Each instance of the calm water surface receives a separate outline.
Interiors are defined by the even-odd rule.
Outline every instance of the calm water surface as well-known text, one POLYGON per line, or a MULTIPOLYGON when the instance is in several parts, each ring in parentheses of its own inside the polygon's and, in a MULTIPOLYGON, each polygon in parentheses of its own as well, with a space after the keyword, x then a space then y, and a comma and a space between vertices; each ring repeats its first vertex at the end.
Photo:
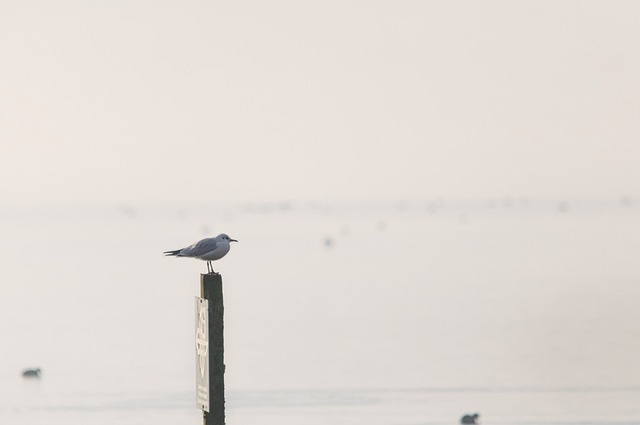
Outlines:
POLYGON ((640 272, 640 205, 627 200, 535 200, 508 198, 472 201, 429 200, 405 202, 233 204, 176 206, 144 205, 5 207, 1 208, 0 332, 3 344, 0 366, 0 423, 100 424, 200 423, 194 399, 193 297, 197 294, 199 273, 206 270, 204 262, 163 257, 160 253, 224 231, 240 241, 216 267, 224 276, 228 424, 454 424, 463 413, 481 412, 483 424, 640 424, 640 272), (42 380, 24 380, 19 374, 24 367, 42 367, 42 380))

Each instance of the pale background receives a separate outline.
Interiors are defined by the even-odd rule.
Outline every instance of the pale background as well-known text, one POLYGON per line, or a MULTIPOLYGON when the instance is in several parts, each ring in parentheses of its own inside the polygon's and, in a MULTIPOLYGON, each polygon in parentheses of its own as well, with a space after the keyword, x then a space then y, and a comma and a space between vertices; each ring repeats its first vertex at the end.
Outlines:
POLYGON ((0 422, 13 424, 197 423, 194 395, 193 301, 204 262, 163 257, 161 253, 224 231, 240 241, 215 268, 224 274, 229 424, 455 424, 463 413, 481 411, 485 424, 619 423, 640 424, 640 272, 640 170, 638 166, 640 95, 640 3, 608 1, 344 1, 340 2, 6 1, 0 3, 0 338, 0 422), (41 381, 25 382, 19 372, 34 365, 44 368, 41 381))
POLYGON ((615 196, 638 193, 638 156, 640 68, 640 4, 632 1, 242 1, 64 1, 4 1, 0 7, 1 82, 0 91, 1 188, 5 202, 56 202, 66 200, 219 200, 434 196, 615 196))

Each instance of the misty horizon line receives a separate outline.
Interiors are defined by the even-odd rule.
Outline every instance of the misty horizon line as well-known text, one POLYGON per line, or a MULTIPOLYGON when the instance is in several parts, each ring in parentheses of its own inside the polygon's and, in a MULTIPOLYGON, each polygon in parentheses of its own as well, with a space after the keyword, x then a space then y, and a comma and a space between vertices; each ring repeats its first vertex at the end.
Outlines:
POLYGON ((22 202, 0 201, 0 211, 9 212, 36 209, 43 209, 52 211, 72 209, 103 210, 116 210, 126 214, 131 214, 138 209, 153 208, 174 209, 178 211, 197 211, 205 209, 246 212, 286 212, 296 210, 310 210, 364 208, 387 208, 400 211, 424 208, 430 211, 440 210, 449 207, 484 207, 491 209, 553 206, 567 209, 572 206, 605 205, 616 205, 626 207, 640 206, 640 194, 622 194, 605 196, 530 196, 526 195, 514 196, 433 196, 361 198, 337 198, 331 199, 310 198, 306 199, 294 198, 276 198, 269 200, 218 200, 214 201, 202 200, 176 200, 172 201, 148 199, 135 201, 121 200, 62 200, 55 202, 40 201, 22 202))

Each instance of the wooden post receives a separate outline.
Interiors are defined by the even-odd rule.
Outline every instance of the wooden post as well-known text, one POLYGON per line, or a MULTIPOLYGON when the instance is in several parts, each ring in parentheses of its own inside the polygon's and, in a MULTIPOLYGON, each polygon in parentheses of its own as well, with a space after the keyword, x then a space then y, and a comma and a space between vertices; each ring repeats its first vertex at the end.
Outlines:
POLYGON ((209 383, 210 389, 209 412, 203 411, 203 425, 225 425, 224 374, 225 370, 224 359, 223 319, 224 313, 222 286, 222 278, 220 274, 201 274, 201 297, 208 300, 208 313, 209 317, 208 328, 209 360, 209 383))

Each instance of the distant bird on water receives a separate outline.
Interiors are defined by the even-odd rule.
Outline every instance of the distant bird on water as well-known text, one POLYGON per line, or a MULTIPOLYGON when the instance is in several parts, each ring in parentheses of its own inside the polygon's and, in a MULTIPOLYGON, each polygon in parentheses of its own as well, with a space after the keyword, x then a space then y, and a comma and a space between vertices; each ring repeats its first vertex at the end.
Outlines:
POLYGON ((23 371, 22 376, 28 378, 33 378, 31 377, 39 378, 41 374, 41 370, 40 368, 36 368, 34 369, 27 369, 23 371))
POLYGON ((209 273, 217 273, 213 270, 211 262, 218 260, 225 256, 230 251, 230 242, 238 242, 237 240, 231 239, 228 235, 223 233, 213 238, 205 238, 185 248, 163 252, 167 256, 186 257, 199 259, 207 262, 207 268, 209 273))
POLYGON ((473 414, 474 415, 465 415, 461 418, 460 423, 464 425, 469 425, 478 424, 477 420, 479 416, 478 412, 473 414))

